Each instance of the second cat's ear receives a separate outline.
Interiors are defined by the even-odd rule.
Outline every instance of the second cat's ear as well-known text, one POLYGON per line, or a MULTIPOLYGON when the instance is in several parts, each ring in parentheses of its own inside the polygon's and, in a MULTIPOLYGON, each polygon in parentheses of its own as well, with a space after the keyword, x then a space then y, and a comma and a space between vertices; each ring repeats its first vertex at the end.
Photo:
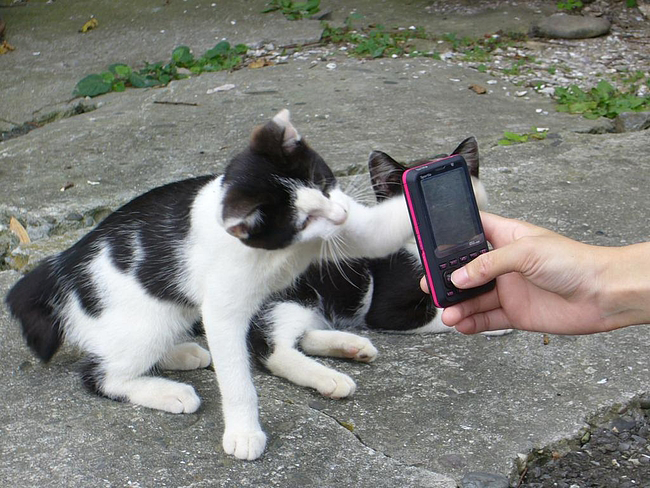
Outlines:
POLYGON ((455 150, 450 154, 454 155, 457 154, 463 156, 468 166, 469 171, 471 175, 478 178, 479 174, 479 157, 478 144, 474 136, 470 136, 461 142, 455 150))
POLYGON ((380 151, 373 151, 369 156, 368 163, 372 186, 378 202, 396 195, 402 194, 402 176, 406 168, 392 158, 387 154, 380 151))

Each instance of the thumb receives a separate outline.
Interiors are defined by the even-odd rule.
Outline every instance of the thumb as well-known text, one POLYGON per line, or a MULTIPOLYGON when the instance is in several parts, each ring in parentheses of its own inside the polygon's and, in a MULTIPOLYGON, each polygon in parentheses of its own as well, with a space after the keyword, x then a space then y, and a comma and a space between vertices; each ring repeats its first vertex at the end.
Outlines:
POLYGON ((520 245, 525 238, 498 249, 493 250, 481 255, 463 267, 456 270, 451 276, 452 281, 455 286, 462 289, 476 287, 485 284, 501 275, 512 272, 520 272, 525 268, 526 257, 525 246, 520 245))

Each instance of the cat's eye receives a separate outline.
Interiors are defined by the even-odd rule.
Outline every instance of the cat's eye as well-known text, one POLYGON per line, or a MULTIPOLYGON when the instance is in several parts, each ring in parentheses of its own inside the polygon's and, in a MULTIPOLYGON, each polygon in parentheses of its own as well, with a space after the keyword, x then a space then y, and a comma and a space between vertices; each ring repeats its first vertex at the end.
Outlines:
POLYGON ((311 222, 314 218, 313 216, 309 215, 302 223, 299 229, 301 231, 305 229, 311 222))

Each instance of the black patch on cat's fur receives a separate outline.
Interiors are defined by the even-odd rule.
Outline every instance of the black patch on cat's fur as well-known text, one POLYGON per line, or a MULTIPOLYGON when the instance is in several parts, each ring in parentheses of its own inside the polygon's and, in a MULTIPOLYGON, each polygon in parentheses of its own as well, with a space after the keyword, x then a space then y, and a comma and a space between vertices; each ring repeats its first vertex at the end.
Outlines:
POLYGON ((423 272, 414 259, 406 250, 401 250, 387 258, 371 260, 369 266, 374 282, 373 294, 370 307, 366 316, 366 325, 371 329, 389 331, 406 331, 422 327, 434 318, 437 312, 429 295, 425 294, 419 287, 419 280, 423 272))
POLYGON ((41 360, 45 362, 49 361, 59 348, 62 340, 60 326, 60 321, 53 312, 54 300, 58 288, 54 274, 53 259, 46 259, 27 275, 18 282, 9 292, 6 298, 6 302, 12 315, 19 318, 21 322, 23 335, 28 345, 41 360))
POLYGON ((225 172, 223 183, 225 190, 223 216, 224 222, 230 219, 243 220, 236 232, 243 235, 242 242, 248 246, 272 250, 286 247, 292 242, 299 230, 295 226, 292 204, 293 188, 287 181, 298 182, 306 186, 317 188, 325 194, 337 183, 332 172, 323 159, 302 140, 296 141, 288 147, 283 147, 284 129, 272 121, 256 130, 252 137, 250 146, 235 157, 225 172), (251 223, 244 220, 256 212, 257 216, 251 223))
POLYGON ((101 388, 102 383, 103 385, 104 374, 100 367, 101 363, 97 358, 91 357, 86 357, 81 362, 79 370, 83 386, 91 393, 101 397, 108 398, 120 402, 128 402, 128 398, 121 396, 113 396, 107 395, 101 388))

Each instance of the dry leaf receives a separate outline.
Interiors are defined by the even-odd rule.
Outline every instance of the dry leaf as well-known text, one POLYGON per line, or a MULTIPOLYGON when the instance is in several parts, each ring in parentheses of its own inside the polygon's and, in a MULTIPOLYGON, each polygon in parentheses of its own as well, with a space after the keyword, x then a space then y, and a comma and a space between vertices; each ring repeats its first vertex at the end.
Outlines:
POLYGON ((26 230, 20 222, 15 218, 11 217, 9 226, 11 231, 18 237, 21 244, 30 244, 31 240, 26 230))
POLYGON ((0 44, 0 55, 5 54, 8 52, 16 50, 15 49, 15 47, 11 45, 5 40, 0 44))
POLYGON ((547 334, 543 334, 543 343, 544 345, 548 345, 550 342, 550 338, 547 334))
POLYGON ((88 32, 88 31, 98 27, 98 22, 96 18, 92 18, 86 22, 82 27, 79 32, 84 33, 88 32))
POLYGON ((274 63, 263 58, 259 58, 249 64, 249 68, 254 69, 262 68, 268 66, 272 66, 274 63))
POLYGON ((473 90, 476 93, 480 95, 482 94, 486 94, 487 93, 487 89, 484 87, 480 85, 476 84, 473 84, 469 86, 469 89, 473 90))

